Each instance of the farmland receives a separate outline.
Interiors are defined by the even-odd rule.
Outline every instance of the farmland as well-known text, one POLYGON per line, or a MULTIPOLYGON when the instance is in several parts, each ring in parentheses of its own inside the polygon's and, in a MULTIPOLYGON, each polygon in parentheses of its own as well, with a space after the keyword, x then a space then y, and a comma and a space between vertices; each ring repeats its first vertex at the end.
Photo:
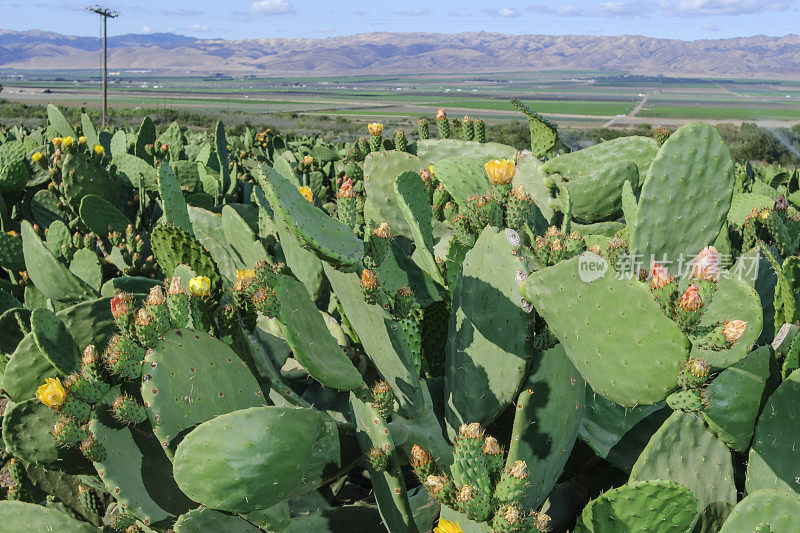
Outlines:
MULTIPOLYGON (((644 123, 674 126, 696 119, 718 122, 754 121, 765 127, 789 126, 800 120, 800 81, 740 79, 723 80, 633 76, 593 71, 553 71, 533 73, 400 77, 387 75, 291 78, 178 77, 154 72, 112 71, 109 78, 110 105, 114 107, 170 108, 243 113, 250 121, 281 114, 341 116, 356 120, 392 120, 429 114, 442 105, 455 116, 463 114, 493 122, 519 119, 519 115, 507 101, 512 96, 523 98, 536 110, 559 125, 579 128, 600 126, 629 127, 644 123)), ((1 97, 7 100, 32 104, 53 103, 57 105, 95 107, 100 105, 100 83, 96 71, 7 71, 0 71, 1 97)))

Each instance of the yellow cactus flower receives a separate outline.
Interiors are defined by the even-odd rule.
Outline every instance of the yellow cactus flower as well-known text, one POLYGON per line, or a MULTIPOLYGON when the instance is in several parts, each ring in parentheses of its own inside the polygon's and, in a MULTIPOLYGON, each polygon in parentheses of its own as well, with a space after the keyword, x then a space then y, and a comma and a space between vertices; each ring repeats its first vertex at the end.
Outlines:
POLYGON ((55 137, 50 141, 56 146, 57 146, 61 145, 62 141, 62 138, 60 137, 55 137))
POLYGON ((314 163, 314 159, 312 156, 306 155, 304 158, 303 162, 307 165, 311 165, 314 163))
POLYGON ((84 136, 80 136, 78 140, 79 144, 86 144, 87 142, 87 138, 84 136))
POLYGON ((376 136, 380 136, 382 134, 383 128, 383 124, 379 123, 369 123, 367 127, 370 135, 376 136))
POLYGON ((510 183, 515 174, 515 163, 513 160, 499 159, 495 159, 485 163, 484 167, 490 182, 493 185, 510 183))
POLYGON ((39 161, 43 158, 43 154, 37 151, 31 157, 32 161, 35 163, 39 163, 39 161))
POLYGON ((210 279, 206 276, 198 276, 193 278, 189 282, 189 290, 192 295, 200 297, 206 296, 210 294, 211 287, 211 283, 210 279))
POLYGON ((71 147, 75 140, 71 137, 65 137, 61 139, 61 144, 64 148, 68 148, 71 147))
POLYGON ((104 148, 103 146, 98 144, 99 145, 94 145, 93 150, 96 155, 101 156, 104 154, 104 148))
POLYGON ((303 186, 298 189, 301 195, 313 205, 314 201, 313 193, 310 187, 306 186, 303 186))
POLYGON ((253 269, 242 269, 236 271, 236 281, 240 281, 240 280, 252 278, 256 275, 253 269))
POLYGON ((37 390, 36 393, 37 398, 45 405, 51 408, 60 408, 65 402, 67 398, 67 392, 61 383, 59 378, 47 378, 44 384, 40 385, 37 390))
POLYGON ((11 231, 7 231, 7 234, 13 237, 16 237, 17 235, 17 233, 13 230, 9 230, 11 231))
POLYGON ((433 533, 464 533, 458 522, 455 522, 440 518, 438 525, 434 528, 433 533))

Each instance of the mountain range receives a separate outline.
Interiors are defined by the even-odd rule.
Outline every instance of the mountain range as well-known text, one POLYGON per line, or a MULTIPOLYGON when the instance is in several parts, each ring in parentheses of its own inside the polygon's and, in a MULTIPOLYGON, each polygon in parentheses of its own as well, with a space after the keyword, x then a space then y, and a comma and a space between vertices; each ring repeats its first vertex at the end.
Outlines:
MULTIPOLYGON (((132 34, 109 37, 109 69, 143 69, 203 74, 221 72, 260 75, 397 74, 419 74, 522 71, 564 69, 588 69, 647 75, 730 77, 763 77, 800 78, 800 35, 789 35, 781 37, 759 36, 711 40, 686 41, 633 35, 611 36, 574 35, 513 35, 479 32, 452 34, 424 33, 367 33, 341 37, 286 39, 269 38, 240 40, 200 39, 168 33, 132 34)), ((73 36, 36 30, 24 31, 0 30, 0 69, 92 69, 99 65, 101 40, 97 38, 73 36)))

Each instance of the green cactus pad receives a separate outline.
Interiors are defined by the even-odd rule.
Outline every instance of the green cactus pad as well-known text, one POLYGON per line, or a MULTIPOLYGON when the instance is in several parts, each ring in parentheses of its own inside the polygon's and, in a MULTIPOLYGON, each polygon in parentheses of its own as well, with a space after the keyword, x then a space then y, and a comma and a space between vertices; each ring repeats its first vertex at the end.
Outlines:
POLYGON ((629 222, 634 228, 630 245, 631 252, 643 260, 648 267, 651 259, 662 260, 665 255, 668 261, 667 268, 674 274, 678 270, 680 254, 689 259, 716 240, 730 207, 734 180, 734 165, 729 150, 716 128, 706 124, 694 122, 683 126, 671 135, 659 150, 644 180, 638 206, 638 219, 629 222))
POLYGON ((157 170, 159 195, 161 196, 165 219, 168 223, 176 225, 191 235, 193 234, 192 226, 188 214, 186 202, 178 180, 172 167, 167 164, 161 164, 157 170))
POLYGON ((302 481, 307 463, 318 440, 325 433, 325 425, 320 414, 308 408, 272 406, 246 409, 222 415, 202 424, 189 433, 179 445, 174 458, 175 479, 188 496, 202 504, 221 510, 245 512, 268 508, 285 499, 302 481))
POLYGON ((666 480, 652 480, 632 482, 604 493, 585 507, 576 525, 575 533, 617 533, 621 531, 657 533, 671 533, 689 531, 697 516, 698 502, 689 490, 677 483, 666 480))
POLYGON ((622 202, 621 190, 624 182, 638 182, 638 172, 636 164, 630 161, 624 161, 614 164, 610 164, 583 175, 578 176, 574 179, 565 182, 560 186, 568 189, 572 205, 572 215, 578 220, 591 223, 611 218, 615 218, 621 214, 622 202))
POLYGON ((551 205, 551 196, 550 191, 545 182, 546 175, 542 168, 542 163, 532 155, 526 155, 520 154, 517 159, 517 163, 515 175, 512 181, 513 189, 521 185, 526 193, 531 196, 540 213, 534 215, 534 229, 542 235, 553 222, 555 213, 551 205))
POLYGON ((138 189, 141 182, 145 190, 152 192, 158 192, 156 172, 153 166, 143 159, 134 155, 125 153, 119 154, 114 153, 112 161, 117 167, 118 174, 124 184, 131 188, 138 189))
POLYGON ((113 204, 95 194, 87 194, 81 201, 80 214, 81 220, 91 231, 104 236, 113 230, 121 234, 125 234, 125 230, 131 223, 125 215, 113 204))
POLYGON ((759 295, 750 284, 750 280, 739 279, 733 275, 729 276, 722 275, 719 281, 711 303, 705 312, 701 324, 710 325, 724 321, 737 319, 747 322, 747 326, 742 336, 730 349, 720 350, 702 349, 694 345, 692 351, 692 356, 699 359, 705 359, 712 367, 719 369, 727 367, 744 357, 756 342, 761 333, 763 322, 761 302, 759 295))
POLYGON ((703 417, 711 430, 732 449, 741 453, 746 452, 752 438, 757 417, 762 404, 762 398, 770 373, 771 349, 767 346, 762 346, 752 352, 739 361, 716 376, 706 389, 708 405, 703 412, 703 417))
POLYGON ((562 345, 535 355, 531 373, 523 384, 517 403, 506 464, 513 464, 518 460, 525 460, 529 473, 524 497, 521 503, 524 509, 538 509, 552 490, 571 452, 580 427, 584 409, 585 383, 566 355, 562 345))
POLYGON ((687 358, 690 342, 674 323, 667 318, 653 299, 646 284, 627 278, 618 277, 610 268, 600 277, 588 283, 581 280, 579 274, 583 264, 585 278, 586 264, 601 265, 604 260, 590 252, 582 255, 530 275, 522 287, 522 293, 545 319, 564 346, 570 359, 594 391, 623 406, 652 404, 663 400, 675 386, 680 364, 687 358))
POLYGON ((31 330, 34 340, 42 355, 61 373, 66 374, 79 371, 81 363, 81 351, 64 324, 56 314, 45 308, 37 308, 32 311, 31 318, 31 330))
MULTIPOLYGON (((145 524, 152 527, 167 528, 182 514, 195 506, 178 488, 173 477, 171 465, 147 423, 133 429, 129 429, 115 420, 107 407, 97 410, 89 425, 91 430, 107 451, 107 457, 101 462, 95 462, 94 466, 104 484, 122 506, 145 524)), ((107 398, 111 399, 119 393, 119 389, 112 389, 107 398)))
MULTIPOLYGON (((33 397, 38 386, 44 383, 45 378, 57 376, 58 372, 51 362, 43 356, 36 345, 32 334, 28 334, 19 344, 9 360, 3 376, 3 386, 7 395, 16 401, 20 401, 33 397)), ((56 313, 80 349, 94 343, 101 351, 117 329, 110 311, 110 298, 100 298, 72 306, 56 313)))
POLYGON ((463 270, 454 289, 450 324, 445 357, 445 387, 446 417, 449 427, 455 430, 463 423, 479 422, 485 427, 503 410, 514 401, 527 369, 525 338, 530 317, 526 312, 520 293, 520 278, 518 272, 527 273, 527 265, 520 260, 518 234, 512 230, 500 230, 489 226, 481 234, 475 246, 467 254, 463 263, 463 270))
POLYGON ((98 529, 87 522, 83 522, 69 516, 65 513, 39 505, 17 501, 0 501, 0 521, 4 526, 4 530, 8 533, 13 533, 25 531, 57 531, 61 533, 97 533, 98 529))
POLYGON ((27 269, 31 279, 36 287, 47 297, 60 301, 79 301, 97 297, 97 293, 94 289, 73 274, 52 254, 33 229, 29 222, 23 221, 21 225, 21 232, 23 243, 23 252, 27 269))
POLYGON ((31 398, 22 402, 14 404, 7 409, 3 417, 3 428, 2 435, 5 446, 13 455, 31 463, 53 470, 59 470, 67 473, 78 474, 91 472, 91 466, 75 448, 58 448, 52 434, 53 426, 59 418, 59 414, 50 409, 35 398, 31 398))
POLYGON ((26 267, 24 259, 22 241, 19 236, 15 236, 0 230, 0 266, 14 272, 25 271, 26 267))
POLYGON ((427 191, 418 173, 406 171, 395 179, 395 194, 397 203, 401 210, 409 227, 416 246, 416 250, 421 264, 429 275, 442 285, 444 281, 439 273, 433 252, 433 232, 431 210, 427 191))
POLYGON ((471 195, 483 195, 491 193, 489 183, 483 164, 491 159, 489 156, 485 159, 469 158, 460 158, 440 159, 433 165, 434 175, 445 187, 457 204, 464 206, 471 195))
POLYGON ((732 198, 731 206, 727 216, 728 223, 735 229, 740 230, 744 225, 747 216, 751 214, 754 208, 759 211, 768 208, 772 208, 775 202, 774 198, 752 193, 735 193, 732 198))
POLYGON ((361 260, 363 253, 363 244, 347 226, 325 214, 325 212, 315 207, 300 194, 297 188, 267 165, 261 165, 255 172, 276 216, 280 216, 291 232, 322 259, 341 266, 354 266, 361 260))
POLYGON ((404 152, 390 151, 375 152, 368 155, 364 163, 364 186, 367 197, 367 202, 379 213, 374 221, 388 223, 393 233, 412 237, 411 231, 405 220, 404 214, 396 203, 395 188, 395 179, 405 172, 413 172, 417 174, 426 167, 425 163, 417 157, 404 152))
POLYGON ((230 533, 259 533, 261 530, 239 516, 224 514, 218 511, 206 507, 202 507, 193 510, 179 517, 174 526, 175 533, 206 533, 216 531, 230 533))
POLYGON ((800 500, 795 493, 774 489, 763 489, 749 494, 735 507, 719 531, 721 533, 755 533, 759 524, 766 523, 772 532, 787 532, 797 530, 797 517, 800 512, 800 500))
POLYGON ((415 299, 420 306, 425 306, 437 301, 441 301, 443 292, 440 286, 410 258, 398 243, 393 241, 390 245, 385 258, 377 272, 383 288, 387 294, 394 294, 403 286, 410 287, 414 295, 415 299))
MULTIPOLYGON (((243 267, 250 268, 258 262, 268 260, 268 254, 263 245, 259 240, 252 228, 238 211, 230 205, 226 205, 222 210, 222 227, 227 244, 236 252, 241 259, 243 267)), ((283 249, 283 239, 281 239, 281 245, 283 249)))
POLYGON ((709 431, 705 427, 701 419, 690 414, 676 411, 667 419, 659 430, 655 433, 634 465, 628 482, 662 479, 674 481, 689 489, 698 500, 701 516, 700 521, 708 527, 725 516, 724 512, 719 516, 721 508, 732 509, 737 500, 731 451, 709 431))
POLYGON ((37 192, 31 200, 30 205, 33 221, 43 228, 47 228, 56 220, 65 221, 67 216, 60 204, 58 197, 52 191, 44 189, 37 192))
POLYGON ((70 154, 64 158, 62 173, 61 191, 74 211, 78 211, 82 200, 86 195, 93 194, 112 202, 117 201, 117 186, 115 182, 109 175, 105 168, 83 154, 70 154))
POLYGON ((61 137, 72 137, 77 142, 77 136, 73 128, 68 121, 56 106, 48 103, 47 110, 48 122, 61 137))
MULTIPOLYGON (((637 136, 627 136, 600 143, 581 150, 558 156, 549 160, 542 165, 543 170, 548 174, 558 173, 572 180, 582 177, 587 177, 605 166, 617 164, 622 161, 628 161, 636 164, 639 175, 643 178, 651 165, 658 152, 658 146, 655 140, 649 137, 637 136)), ((638 190, 638 182, 632 182, 633 187, 638 190)))
POLYGON ((582 421, 579 435, 599 456, 621 470, 629 472, 652 436, 673 411, 661 403, 630 408, 621 406, 592 391, 590 387, 586 387, 586 407, 582 421))
POLYGON ((216 265, 210 254, 197 240, 177 226, 160 225, 155 228, 151 235, 151 243, 156 260, 167 278, 170 278, 179 264, 185 264, 191 267, 199 276, 207 276, 211 281, 212 292, 215 293, 221 289, 222 280, 216 265))
POLYGON ((389 383, 395 394, 401 410, 407 416, 418 416, 424 408, 424 397, 420 387, 420 382, 411 358, 410 348, 401 330, 387 312, 379 306, 367 304, 362 296, 359 275, 343 273, 324 264, 325 273, 353 328, 358 335, 366 352, 377 368, 382 378, 389 383))
POLYGON ((324 320, 301 282, 287 276, 282 276, 279 286, 279 297, 281 304, 279 319, 283 323, 287 342, 292 349, 295 358, 314 378, 325 386, 340 390, 355 390, 365 385, 363 379, 350 360, 330 334, 324 320))
POLYGON ((429 139, 417 141, 417 156, 422 159, 425 167, 444 159, 457 158, 471 158, 478 159, 484 162, 493 159, 515 159, 517 152, 516 148, 508 145, 497 143, 482 143, 452 139, 429 139))
POLYGON ((792 492, 796 494, 800 493, 796 480, 800 475, 800 464, 796 456, 796 450, 800 448, 800 426, 796 421, 800 407, 800 370, 796 370, 786 379, 768 399, 757 422, 753 441, 749 456, 745 489, 749 493, 768 488, 776 488, 792 492))
POLYGON ((258 383, 245 364, 226 344, 204 332, 197 332, 190 329, 171 330, 146 354, 141 392, 155 435, 168 454, 172 453, 186 430, 222 414, 241 409, 263 405, 265 401, 258 383))

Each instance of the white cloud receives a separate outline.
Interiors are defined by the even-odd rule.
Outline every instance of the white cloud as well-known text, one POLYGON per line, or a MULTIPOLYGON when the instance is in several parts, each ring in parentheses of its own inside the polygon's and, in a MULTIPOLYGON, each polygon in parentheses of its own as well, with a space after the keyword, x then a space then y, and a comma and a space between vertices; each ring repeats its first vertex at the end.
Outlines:
POLYGON ((572 5, 552 6, 541 4, 533 4, 526 7, 526 11, 541 15, 542 14, 555 15, 565 17, 573 17, 580 16, 583 14, 579 9, 572 5))
POLYGON ((183 9, 177 9, 173 8, 171 9, 166 9, 161 11, 162 14, 176 16, 193 16, 205 14, 203 11, 183 9))
POLYGON ((210 28, 207 26, 198 24, 194 24, 190 26, 189 25, 188 30, 192 31, 196 31, 205 32, 210 31, 210 28))
POLYGON ((604 29, 603 27, 594 27, 588 29, 588 33, 592 34, 596 33, 597 34, 603 33, 604 29))
POLYGON ((790 7, 791 1, 785 0, 671 0, 661 0, 660 7, 665 11, 672 14, 697 15, 737 15, 757 13, 769 11, 784 11, 790 7))
POLYGON ((593 15, 612 18, 628 18, 641 17, 647 15, 653 8, 652 3, 640 1, 634 2, 621 2, 611 1, 599 4, 592 12, 593 15))
POLYGON ((487 15, 495 17, 506 18, 513 18, 520 17, 520 12, 514 8, 508 7, 497 9, 483 9, 482 12, 487 15))
POLYGON ((427 9, 416 8, 410 9, 399 11, 394 12, 395 14, 405 16, 421 16, 429 14, 430 10, 427 9))
POLYGON ((703 30, 710 31, 718 31, 719 27, 713 24, 707 23, 703 23, 701 26, 703 30))
POLYGON ((141 32, 145 34, 147 34, 152 33, 152 27, 148 25, 146 25, 141 28, 141 32))
POLYGON ((285 0, 259 0, 252 3, 249 9, 250 12, 262 15, 273 15, 290 14, 295 12, 294 8, 290 3, 285 0))

